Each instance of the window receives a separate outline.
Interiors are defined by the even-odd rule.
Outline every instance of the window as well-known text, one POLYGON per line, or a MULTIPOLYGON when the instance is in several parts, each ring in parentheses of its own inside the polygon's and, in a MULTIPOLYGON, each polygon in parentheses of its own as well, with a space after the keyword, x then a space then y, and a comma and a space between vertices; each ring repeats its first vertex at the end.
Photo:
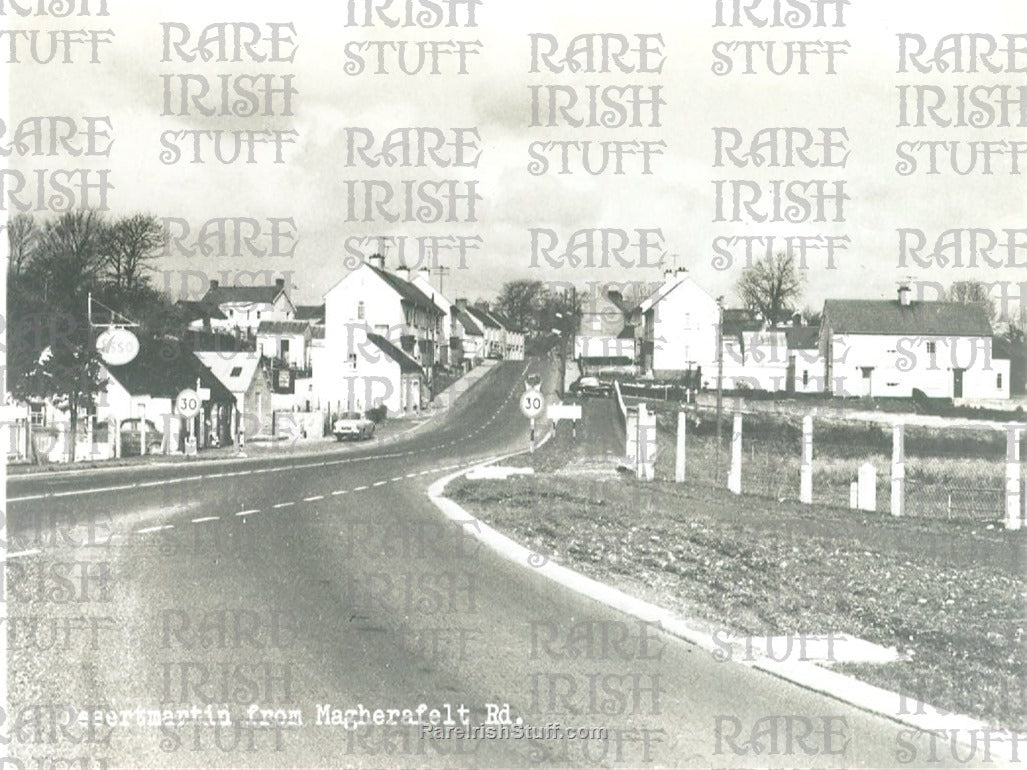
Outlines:
POLYGON ((229 376, 233 378, 241 376, 242 370, 242 366, 237 366, 232 369, 229 376))
POLYGON ((802 382, 803 386, 808 386, 809 382, 809 371, 804 369, 802 377, 802 382))
POLYGON ((359 301, 357 308, 357 320, 365 320, 365 304, 363 301, 359 301))
POLYGON ((600 332, 602 329, 602 319, 600 315, 596 314, 593 315, 591 323, 592 327, 592 331, 596 332, 600 332))
POLYGON ((357 353, 351 353, 348 357, 349 366, 354 369, 357 367, 357 353))
POLYGON ((996 385, 997 389, 1002 389, 1003 385, 1003 379, 1001 371, 1000 373, 997 373, 996 380, 996 385))
POLYGON ((257 310, 259 311, 256 311, 256 319, 259 320, 260 320, 261 316, 261 311, 257 310))
POLYGON ((45 406, 42 404, 30 404, 30 421, 32 426, 45 426, 45 406))
POLYGON ((927 353, 932 355, 936 353, 936 342, 927 342, 927 353))

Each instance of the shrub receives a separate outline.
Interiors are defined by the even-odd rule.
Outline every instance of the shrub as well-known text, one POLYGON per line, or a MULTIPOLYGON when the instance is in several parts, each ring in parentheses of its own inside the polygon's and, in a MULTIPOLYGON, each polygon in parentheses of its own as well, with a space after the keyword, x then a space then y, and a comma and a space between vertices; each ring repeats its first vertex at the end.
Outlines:
POLYGON ((387 414, 387 408, 384 404, 367 410, 367 417, 377 424, 379 424, 385 421, 387 414))

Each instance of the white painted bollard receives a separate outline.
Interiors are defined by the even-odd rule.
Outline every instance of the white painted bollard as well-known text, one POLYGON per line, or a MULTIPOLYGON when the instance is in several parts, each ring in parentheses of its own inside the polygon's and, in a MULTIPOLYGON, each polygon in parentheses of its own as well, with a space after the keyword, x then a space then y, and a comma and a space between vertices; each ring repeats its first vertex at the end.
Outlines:
POLYGON ((675 479, 676 483, 681 483, 685 481, 686 475, 686 430, 687 420, 685 412, 678 412, 677 429, 676 459, 675 472, 675 479))
POLYGON ((1022 433, 1021 426, 1009 426, 1007 434, 1006 478, 1005 497, 1006 509, 1005 526, 1006 530, 1019 530, 1022 524, 1021 519, 1021 493, 1020 489, 1021 473, 1020 441, 1022 433))
POLYGON ((812 485, 813 465, 812 461, 813 449, 813 420, 811 415, 803 417, 802 449, 800 475, 800 502, 806 504, 812 504, 812 485))
POLYGON ((850 483, 849 505, 850 509, 855 510, 858 508, 858 481, 854 481, 850 483))
POLYGON ((627 461, 630 465, 636 465, 638 454, 638 411, 633 408, 626 411, 626 441, 625 454, 627 461))
POLYGON ((857 493, 859 509, 865 511, 876 511, 876 493, 877 471, 874 465, 870 462, 866 462, 860 466, 858 474, 858 491, 857 493))
POLYGON ((904 427, 903 423, 896 423, 893 427, 893 444, 891 470, 891 502, 890 509, 893 516, 904 516, 905 480, 904 427))
POLYGON ((652 481, 655 476, 656 442, 656 425, 655 414, 650 414, 645 404, 640 404, 638 408, 637 431, 637 453, 636 478, 643 480, 652 481))
POLYGON ((147 421, 144 412, 139 424, 140 428, 140 455, 142 456, 147 454, 147 421))
POLYGON ((735 494, 741 494, 742 485, 741 480, 742 476, 741 472, 742 460, 742 415, 739 411, 734 414, 732 437, 732 444, 731 465, 729 474, 728 485, 729 490, 735 494))

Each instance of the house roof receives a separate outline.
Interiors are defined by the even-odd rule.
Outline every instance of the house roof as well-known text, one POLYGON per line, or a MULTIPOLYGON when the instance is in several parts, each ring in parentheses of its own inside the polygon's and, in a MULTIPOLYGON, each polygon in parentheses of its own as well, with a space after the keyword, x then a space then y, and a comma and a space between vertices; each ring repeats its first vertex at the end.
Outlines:
POLYGON ((266 303, 273 304, 277 299, 279 295, 284 293, 284 288, 276 285, 269 286, 220 286, 209 289, 200 302, 219 305, 227 303, 266 303))
POLYGON ((286 334, 302 335, 311 330, 311 325, 306 321, 298 320, 286 321, 264 320, 260 322, 257 330, 257 334, 277 335, 286 334))
POLYGON ((325 317, 326 307, 324 303, 320 305, 296 305, 295 308, 294 318, 297 320, 310 321, 319 321, 323 322, 325 317))
POLYGON ((647 313, 657 304, 672 292, 688 280, 690 280, 690 275, 686 272, 675 273, 672 280, 667 280, 635 308, 643 313, 647 313))
POLYGON ((218 320, 225 320, 227 318, 217 305, 208 303, 202 300, 198 301, 179 300, 175 304, 181 308, 189 315, 192 320, 206 318, 218 320))
POLYGON ((311 328, 312 335, 312 339, 319 340, 324 340, 326 331, 323 326, 315 326, 311 328))
POLYGON ((174 398, 183 389, 195 389, 198 377, 202 386, 210 389, 212 401, 234 403, 235 397, 221 382, 197 357, 193 352, 183 347, 177 339, 165 338, 156 340, 148 340, 142 343, 138 355, 130 363, 120 366, 106 366, 107 373, 133 396, 147 395, 156 398, 174 398))
POLYGON ((368 264, 367 268, 371 270, 400 295, 403 300, 437 315, 445 315, 443 311, 420 289, 416 285, 393 274, 368 264))
POLYGON ((763 322, 756 318, 751 312, 744 308, 725 308, 722 313, 722 334, 723 338, 732 337, 741 337, 742 333, 757 331, 763 328, 763 322))
POLYGON ((897 300, 827 300, 824 309, 824 322, 834 334, 877 334, 931 336, 991 336, 992 330, 985 310, 979 305, 952 302, 916 301, 905 307, 897 300))
POLYGON ((484 336, 484 332, 477 318, 468 313, 466 308, 455 306, 454 315, 458 322, 463 326, 466 333, 473 336, 484 336))
POLYGON ((194 355, 215 375, 222 384, 234 393, 246 392, 249 388, 258 369, 260 362, 260 355, 254 352, 245 351, 232 353, 220 352, 199 352, 194 355))
POLYGON ((819 347, 819 342, 820 328, 816 326, 799 326, 785 329, 788 349, 792 350, 805 349, 815 349, 819 347))
POLYGON ((401 372, 408 373, 421 373, 423 370, 419 363, 403 350, 381 335, 373 333, 367 333, 367 339, 387 356, 394 361, 400 366, 401 372))
POLYGON ((481 308, 468 305, 465 310, 476 319, 480 325, 486 328, 490 328, 497 329, 502 328, 501 324, 486 311, 481 308))

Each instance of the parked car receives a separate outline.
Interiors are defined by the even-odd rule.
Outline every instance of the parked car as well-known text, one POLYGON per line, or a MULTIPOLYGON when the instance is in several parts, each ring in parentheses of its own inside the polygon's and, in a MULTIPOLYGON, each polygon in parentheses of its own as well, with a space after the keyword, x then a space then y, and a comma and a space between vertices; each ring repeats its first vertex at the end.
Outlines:
POLYGON ((542 379, 541 375, 537 373, 532 373, 527 376, 526 381, 526 385, 532 388, 537 389, 541 387, 542 379))
POLYGON ((369 439, 374 436, 375 423, 366 416, 358 412, 345 412, 333 424, 333 434, 338 442, 347 439, 369 439))
MULTIPOLYGON (((141 418, 129 418, 121 421, 120 431, 121 449, 122 456, 139 456, 141 444, 141 418)), ((154 422, 146 419, 146 454, 158 454, 163 451, 164 439, 163 434, 154 422)))
POLYGON ((583 397, 594 396, 610 396, 613 391, 613 387, 608 383, 601 382, 597 377, 591 376, 584 376, 572 383, 569 390, 572 395, 578 395, 583 397))

